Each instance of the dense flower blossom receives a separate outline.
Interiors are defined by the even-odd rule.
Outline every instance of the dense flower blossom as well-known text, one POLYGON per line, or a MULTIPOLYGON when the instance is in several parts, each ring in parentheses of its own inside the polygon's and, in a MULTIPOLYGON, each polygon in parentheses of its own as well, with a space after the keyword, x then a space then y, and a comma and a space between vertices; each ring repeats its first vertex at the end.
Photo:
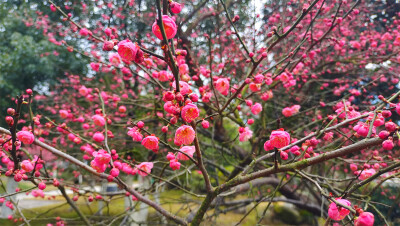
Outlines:
POLYGON ((183 120, 189 123, 191 122, 199 116, 199 110, 196 105, 192 104, 187 104, 187 105, 183 107, 181 111, 181 115, 183 120))
POLYGON ((266 101, 272 98, 273 98, 273 94, 272 90, 268 90, 267 92, 261 94, 260 98, 264 101, 266 101))
MULTIPOLYGON (((344 178, 358 178, 366 183, 382 169, 387 169, 385 174, 377 175, 376 180, 381 180, 398 172, 399 168, 387 167, 399 159, 398 119, 394 112, 400 114, 399 91, 400 53, 400 15, 381 7, 372 7, 368 1, 357 1, 356 8, 353 1, 287 1, 273 2, 274 10, 247 17, 228 5, 232 20, 213 18, 224 10, 210 3, 190 5, 184 15, 172 15, 181 12, 183 5, 179 0, 164 1, 160 10, 152 2, 129 0, 123 6, 116 1, 97 1, 88 8, 84 3, 75 4, 62 0, 42 13, 40 7, 35 7, 36 13, 27 12, 22 19, 27 26, 34 26, 51 43, 57 45, 57 52, 47 48, 35 50, 43 65, 56 57, 62 63, 56 72, 64 71, 59 81, 51 85, 48 95, 41 95, 41 90, 25 90, 21 111, 17 111, 18 98, 13 98, 12 109, 4 116, 7 124, 22 130, 14 143, 8 134, 0 134, 0 157, 3 174, 18 181, 35 178, 42 190, 48 184, 69 185, 80 173, 79 166, 74 171, 70 169, 71 164, 62 164, 62 155, 54 160, 45 160, 53 155, 37 145, 26 146, 27 152, 10 150, 37 139, 74 156, 110 181, 121 174, 121 180, 137 174, 145 176, 157 168, 158 181, 171 178, 180 179, 173 170, 183 169, 206 174, 190 162, 196 152, 195 143, 201 146, 207 170, 214 170, 209 164, 230 172, 244 159, 264 159, 275 155, 258 150, 262 143, 265 151, 276 151, 282 160, 306 162, 309 157, 313 163, 306 169, 312 176, 322 172, 324 179, 315 178, 318 183, 344 178), (220 157, 211 146, 231 149, 233 155, 220 157), (262 21, 267 14, 268 18, 256 32, 250 25, 254 20, 262 21), (381 11, 390 15, 385 19, 367 20, 381 11), (43 151, 43 155, 28 161, 25 154, 43 151), (207 23, 214 23, 219 29, 208 32, 207 23), (158 142, 176 143, 173 153, 170 148, 158 142), (53 115, 49 121, 39 118, 46 113, 53 115), (58 174, 46 173, 40 169, 45 166, 58 174), (71 61, 80 60, 82 54, 89 59, 78 64, 71 61), (333 173, 323 173, 320 166, 328 167, 333 173), (251 37, 255 35, 254 41, 267 40, 267 43, 251 43, 251 37), (106 137, 112 150, 98 150, 106 147, 106 137), (237 34, 242 34, 244 43, 237 42, 237 34), (157 13, 166 14, 153 23, 157 13), (147 149, 155 151, 160 148, 160 154, 148 153, 147 149), (253 142, 239 144, 242 151, 233 146, 249 140, 253 142), (158 134, 145 137, 147 130, 158 134), (35 107, 32 113, 29 108, 30 100, 35 107), (286 130, 271 131, 283 125, 286 130), (372 129, 371 139, 364 139, 372 129), (49 9, 57 14, 47 15, 49 9), (239 134, 231 129, 239 127, 239 134), (62 177, 57 184, 54 177, 62 177), (62 47, 68 51, 61 55, 62 47), (234 30, 230 23, 238 25, 234 30), (88 68, 80 67, 88 62, 88 68), (160 34, 164 29, 167 37, 160 34), (242 44, 250 44, 247 49, 242 44)), ((337 204, 328 202, 330 222, 334 225, 353 222, 333 222, 345 218, 353 219, 356 226, 373 226, 375 215, 361 211, 360 206, 368 197, 360 196, 354 214, 337 204)), ((256 173, 263 168, 262 164, 248 166, 245 161, 239 167, 249 173, 247 184, 260 175, 256 173)), ((212 180, 216 191, 235 190, 232 183, 212 180)), ((302 195, 301 186, 287 174, 284 182, 302 195)), ((299 167, 294 164, 278 166, 269 176, 280 176, 276 169, 292 171, 299 167)), ((333 183, 337 190, 346 193, 347 183, 333 183)), ((184 178, 179 184, 187 188, 194 178, 184 178)), ((145 189, 139 188, 139 199, 146 202, 145 189)), ((389 190, 383 190, 379 195, 395 198, 389 190)), ((104 198, 95 194, 84 194, 91 200, 104 198)), ((246 2, 240 1, 234 6, 240 9, 246 8, 246 2)), ((339 198, 337 202, 350 207, 351 202, 339 198)), ((13 204, 0 197, 0 202, 11 208, 13 204)), ((74 188, 73 200, 82 199, 74 188)), ((87 183, 99 181, 86 175, 87 183)), ((308 199, 310 205, 318 204, 318 200, 308 199)), ((124 181, 114 180, 124 189, 124 181)), ((250 186, 249 194, 258 190, 250 186)), ((128 192, 127 197, 137 198, 128 192)), ((266 162, 275 163, 271 157, 266 162)), ((11 217, 15 222, 23 220, 11 217)), ((209 171, 210 176, 219 176, 209 171)), ((179 218, 171 219, 179 223, 179 218)))
POLYGON ((251 83, 250 82, 249 87, 252 92, 257 92, 261 90, 261 85, 263 84, 257 83, 251 83))
POLYGON ((166 157, 167 159, 167 160, 171 161, 171 160, 175 159, 175 155, 171 152, 169 152, 166 157))
POLYGON ((93 118, 92 119, 94 123, 94 124, 101 127, 105 125, 106 121, 103 116, 99 115, 95 115, 91 117, 93 118))
MULTIPOLYGON (((177 30, 177 26, 172 18, 167 15, 163 15, 162 18, 163 24, 167 39, 169 39, 173 38, 176 34, 177 30)), ((158 25, 156 20, 152 26, 152 31, 153 33, 158 39, 163 40, 163 39, 160 27, 158 25)))
POLYGON ((273 147, 278 148, 282 148, 288 145, 289 145, 290 141, 290 134, 285 131, 282 130, 284 129, 282 129, 273 131, 272 132, 270 136, 270 145, 273 147))
POLYGON ((284 108, 282 111, 282 114, 286 117, 290 117, 295 114, 299 112, 300 106, 301 105, 292 105, 294 106, 284 108))
POLYGON ((111 160, 111 155, 106 151, 102 149, 96 152, 93 152, 93 156, 95 157, 95 161, 96 161, 100 164, 108 164, 111 160))
POLYGON ((104 28, 104 33, 108 36, 110 36, 112 34, 112 30, 110 28, 106 28, 105 30, 104 28))
POLYGON ((177 157, 178 160, 185 161, 190 159, 185 155, 186 153, 188 156, 193 157, 193 155, 195 151, 195 147, 193 146, 184 146, 180 148, 180 152, 178 152, 177 157), (183 153, 181 153, 182 151, 183 153), (185 154, 183 154, 184 152, 185 154))
MULTIPOLYGON (((329 217, 334 220, 339 221, 344 219, 350 212, 351 211, 341 206, 337 206, 336 203, 332 202, 329 207, 328 212, 329 217)), ((341 198, 335 200, 337 201, 337 202, 347 206, 351 206, 351 202, 345 199, 339 199, 341 198)))
POLYGON ((150 150, 158 150, 159 146, 158 138, 152 135, 150 136, 145 137, 142 141, 142 145, 146 148, 150 150))
POLYGON ((66 118, 69 116, 69 112, 66 110, 59 110, 59 113, 60 117, 65 119, 66 118))
POLYGON ((97 171, 97 172, 101 173, 105 171, 109 162, 111 161, 111 155, 104 150, 102 149, 96 152, 93 152, 93 156, 94 158, 91 162, 91 167, 97 171))
POLYGON ((210 126, 208 121, 207 120, 203 120, 201 124, 203 125, 201 126, 205 129, 208 129, 209 127, 210 126))
POLYGON ((32 190, 31 194, 33 195, 31 196, 38 197, 44 198, 45 196, 43 190, 37 189, 36 190, 32 190))
POLYGON ((392 140, 393 139, 390 139, 383 141, 382 145, 383 149, 388 150, 392 150, 394 146, 394 144, 392 140))
POLYGON ((135 61, 137 63, 142 63, 144 59, 143 57, 143 53, 142 51, 136 43, 133 43, 129 40, 124 40, 118 43, 118 53, 122 60, 126 61, 127 62, 135 61))
POLYGON ((165 111, 171 114, 175 114, 178 109, 179 111, 179 107, 176 103, 175 105, 172 101, 167 101, 166 103, 165 101, 164 107, 163 105, 165 111))
POLYGON ((182 145, 188 145, 192 143, 195 138, 195 132, 191 126, 183 125, 176 130, 175 136, 174 143, 179 146, 182 145))
POLYGON ((197 94, 193 93, 192 92, 189 96, 190 100, 193 102, 198 102, 199 98, 199 96, 197 94))
POLYGON ((91 62, 90 65, 92 69, 93 70, 97 72, 99 72, 100 66, 100 64, 98 63, 91 62))
POLYGON ((351 165, 350 163, 350 168, 353 172, 357 170, 358 169, 357 165, 352 163, 351 165))
POLYGON ((173 74, 170 72, 163 70, 161 71, 157 74, 157 77, 160 81, 164 82, 172 79, 173 78, 173 74))
POLYGON ((354 226, 373 226, 374 224, 374 215, 372 213, 368 212, 363 212, 357 217, 356 218, 354 222, 354 226))
POLYGON ((181 163, 176 159, 174 159, 170 161, 170 166, 172 170, 179 170, 181 165, 181 163))
POLYGON ((101 164, 98 162, 94 160, 92 160, 90 165, 92 165, 90 166, 94 169, 99 173, 101 173, 105 171, 107 166, 105 164, 101 164))
POLYGON ((129 62, 134 60, 137 53, 138 49, 137 45, 133 43, 129 40, 123 40, 118 43, 118 53, 120 57, 124 60, 129 62))
POLYGON ((178 3, 173 1, 171 1, 170 4, 170 8, 172 13, 176 14, 180 13, 183 7, 183 4, 178 3))
POLYGON ((129 128, 129 132, 128 130, 127 135, 132 137, 132 140, 138 142, 142 141, 143 137, 143 136, 140 132, 136 127, 132 128, 129 128))
POLYGON ((120 172, 119 169, 115 168, 114 168, 110 170, 110 175, 114 177, 117 177, 118 176, 120 172))
POLYGON ((173 101, 175 98, 175 94, 173 92, 169 91, 165 92, 163 94, 163 101, 165 102, 169 101, 173 101))
POLYGON ((87 96, 89 92, 88 88, 84 87, 86 86, 81 86, 78 91, 79 91, 79 93, 83 96, 87 96))
POLYGON ((373 121, 373 125, 376 127, 378 127, 385 124, 385 119, 382 114, 383 113, 379 113, 375 116, 374 117, 374 113, 370 112, 369 116, 367 117, 367 121, 373 121), (373 120, 374 118, 374 122, 373 120))
POLYGON ((370 177, 376 173, 376 171, 375 170, 371 168, 372 169, 364 169, 361 173, 359 177, 360 180, 364 180, 370 177))
POLYGON ((299 146, 295 145, 289 149, 290 152, 297 156, 301 155, 300 148, 299 146))
POLYGON ((355 41, 350 41, 350 43, 351 47, 357 49, 361 49, 362 47, 363 46, 359 43, 361 42, 355 41))
POLYGON ((369 131, 369 126, 370 128, 369 124, 362 122, 357 122, 359 123, 355 126, 354 127, 354 128, 352 129, 356 131, 358 135, 365 137, 367 136, 369 131))
POLYGON ((113 66, 117 66, 121 63, 121 59, 118 53, 110 53, 109 57, 109 61, 113 66))
POLYGON ((241 142, 245 142, 249 140, 252 136, 254 131, 250 130, 250 128, 246 127, 242 127, 240 128, 239 129, 239 141, 241 142))
POLYGON ((105 51, 109 51, 113 50, 114 46, 114 42, 110 41, 105 41, 103 45, 103 50, 105 51))
POLYGON ((400 103, 399 103, 398 104, 397 103, 395 107, 397 114, 399 114, 400 116, 400 103))
POLYGON ((137 173, 142 176, 147 176, 150 172, 151 174, 152 167, 153 169, 153 163, 151 162, 143 162, 136 166, 137 170, 138 169, 137 173))
POLYGON ((104 135, 100 132, 96 132, 95 134, 94 132, 93 139, 93 140, 97 142, 101 142, 105 139, 104 135))
POLYGON ((219 78, 215 83, 215 87, 221 94, 226 96, 227 94, 228 96, 229 89, 230 87, 228 79, 224 78, 219 78))
POLYGON ((280 151, 280 156, 282 160, 287 160, 288 158, 288 153, 284 151, 280 151))
POLYGON ((127 109, 126 107, 122 105, 123 106, 119 106, 118 108, 118 112, 123 113, 124 113, 128 110, 127 109))
POLYGON ((33 143, 35 138, 32 132, 28 131, 20 131, 16 134, 18 141, 19 139, 22 143, 27 144, 31 144, 33 143))
POLYGON ((21 181, 23 176, 22 175, 21 173, 17 172, 16 174, 15 172, 14 179, 16 182, 20 182, 21 181))
MULTIPOLYGON (((193 91, 190 88, 189 84, 188 83, 183 81, 179 81, 180 90, 180 94, 183 95, 189 94, 193 91)), ((176 88, 176 84, 175 81, 172 85, 175 90, 176 88)))
MULTIPOLYGON (((361 115, 360 112, 357 111, 353 109, 353 110, 347 112, 348 118, 355 118, 361 115)), ((340 118, 345 118, 345 115, 347 114, 343 113, 340 118)))
POLYGON ((262 110, 263 109, 261 104, 260 103, 256 103, 251 107, 251 111, 254 115, 258 115, 262 110))
POLYGON ((187 64, 181 64, 179 67, 179 73, 182 74, 187 74, 189 72, 189 68, 187 64))
POLYGON ((79 33, 81 34, 79 35, 86 36, 90 34, 90 32, 88 29, 84 28, 81 28, 83 29, 80 29, 79 33))
POLYGON ((333 132, 326 132, 323 137, 323 140, 327 141, 331 141, 333 138, 333 132))
POLYGON ((264 144, 263 146, 265 151, 270 151, 274 149, 274 145, 273 147, 268 139, 264 144))
POLYGON ((260 74, 257 75, 253 77, 255 78, 253 79, 254 83, 261 84, 264 80, 264 75, 260 74))
POLYGON ((33 163, 29 160, 23 160, 21 163, 21 167, 24 171, 29 172, 31 172, 34 168, 34 164, 31 164, 33 163))
POLYGON ((386 123, 385 122, 385 127, 387 131, 392 132, 394 132, 398 127, 396 123, 390 121, 386 123))
POLYGON ((44 190, 46 188, 46 184, 44 182, 40 182, 38 185, 38 187, 40 190, 44 190))

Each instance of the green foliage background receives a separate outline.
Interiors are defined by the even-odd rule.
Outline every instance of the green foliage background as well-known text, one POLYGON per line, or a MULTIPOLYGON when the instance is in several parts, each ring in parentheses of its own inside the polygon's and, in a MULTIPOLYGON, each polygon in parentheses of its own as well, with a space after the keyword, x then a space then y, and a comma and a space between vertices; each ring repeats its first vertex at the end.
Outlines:
MULTIPOLYGON (((18 1, 7 1, 0 4, 0 116, 4 116, 8 107, 12 106, 11 98, 21 94, 25 89, 29 88, 34 89, 39 92, 44 92, 50 86, 56 82, 57 78, 62 78, 65 72, 76 74, 86 74, 88 60, 73 53, 67 51, 65 47, 61 46, 57 46, 47 40, 41 29, 36 29, 34 25, 29 27, 24 24, 23 19, 27 19, 35 14, 35 10, 31 8, 29 4, 18 1), (54 56, 53 51, 57 51, 60 56, 54 56), (41 57, 42 53, 50 53, 46 56, 41 57)), ((0 125, 5 125, 4 121, 0 119, 0 125)))

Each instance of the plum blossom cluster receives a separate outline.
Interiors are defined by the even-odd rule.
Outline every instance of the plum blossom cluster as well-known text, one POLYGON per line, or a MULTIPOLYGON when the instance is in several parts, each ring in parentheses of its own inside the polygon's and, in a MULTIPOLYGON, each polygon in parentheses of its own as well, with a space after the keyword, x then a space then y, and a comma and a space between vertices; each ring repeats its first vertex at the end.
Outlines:
POLYGON ((118 161, 118 155, 115 150, 112 150, 110 155, 107 151, 101 149, 101 150, 97 151, 93 151, 92 155, 93 155, 94 159, 90 162, 91 167, 95 169, 97 172, 102 173, 106 171, 109 167, 109 174, 107 179, 112 182, 116 176, 117 178, 120 174, 121 171, 128 175, 134 175, 138 174, 142 176, 146 176, 151 173, 153 166, 153 162, 143 162, 134 166, 131 165, 125 162, 118 161))
POLYGON ((290 107, 284 107, 286 108, 282 109, 282 114, 286 117, 290 117, 298 113, 300 109, 300 105, 294 105, 290 107))
POLYGON ((253 135, 253 131, 248 127, 239 127, 239 141, 241 142, 245 142, 249 140, 253 135))
POLYGON ((172 170, 179 170, 181 165, 182 164, 178 161, 186 161, 190 159, 188 158, 193 158, 193 156, 195 152, 195 147, 193 146, 182 146, 176 155, 174 153, 170 152, 168 153, 166 157, 169 162, 170 160, 170 166, 172 170))
MULTIPOLYGON (((346 216, 350 214, 350 210, 345 207, 350 207, 351 209, 351 202, 346 199, 338 198, 335 199, 336 202, 333 202, 329 205, 328 214, 331 219, 335 221, 339 221, 343 220, 346 216), (337 203, 341 204, 339 205, 335 204, 337 203)), ((361 209, 355 206, 357 214, 355 217, 354 225, 361 226, 373 226, 375 221, 374 216, 373 214, 369 212, 365 212, 361 209)))
POLYGON ((94 151, 92 154, 94 158, 91 162, 90 164, 97 172, 101 173, 105 171, 107 167, 111 160, 111 155, 106 151, 102 149, 98 151, 94 151))
MULTIPOLYGON (((265 151, 269 151, 275 149, 275 148, 278 149, 282 148, 290 144, 290 140, 291 140, 290 134, 282 129, 280 129, 278 130, 272 131, 271 136, 270 134, 270 139, 265 142, 264 145, 264 149, 265 151)), ((288 152, 284 151, 280 151, 280 156, 282 160, 287 160, 288 158, 288 152)))
MULTIPOLYGON (((207 187, 207 168, 216 168, 208 187, 218 186, 220 177, 218 171, 228 165, 221 159, 210 159, 203 170, 200 161, 193 160, 193 156, 200 160, 202 151, 205 156, 215 156, 216 150, 207 148, 199 150, 198 145, 212 140, 221 144, 231 143, 232 153, 238 154, 241 149, 262 149, 256 138, 263 137, 264 151, 273 151, 283 160, 299 161, 310 158, 317 159, 324 154, 372 140, 379 149, 363 148, 352 163, 353 153, 340 156, 346 160, 331 168, 348 173, 348 164, 352 174, 362 181, 379 176, 379 172, 387 167, 387 162, 397 162, 396 145, 399 127, 391 112, 400 113, 400 104, 378 97, 383 104, 374 106, 375 94, 366 92, 383 82, 389 91, 396 89, 398 69, 390 65, 372 72, 364 69, 369 62, 378 65, 381 58, 389 60, 393 66, 400 62, 398 54, 400 43, 399 20, 394 18, 386 33, 381 33, 372 25, 356 18, 360 11, 354 8, 350 1, 313 3, 289 2, 282 9, 279 1, 272 3, 279 9, 271 13, 259 31, 253 30, 251 37, 246 32, 238 32, 229 25, 241 23, 243 19, 235 14, 230 21, 221 17, 215 22, 218 26, 218 34, 203 34, 203 21, 199 20, 200 29, 190 27, 196 13, 205 16, 222 15, 219 7, 199 7, 195 14, 181 15, 183 4, 171 0, 162 2, 163 6, 158 15, 145 3, 147 12, 136 11, 135 1, 127 1, 124 7, 116 6, 111 2, 95 1, 94 5, 99 10, 111 10, 111 15, 104 14, 100 17, 109 24, 99 21, 92 30, 77 23, 91 24, 73 17, 74 6, 87 12, 86 5, 57 7, 50 5, 52 13, 64 8, 70 12, 64 19, 68 27, 52 27, 48 18, 40 13, 37 28, 42 28, 46 37, 55 45, 65 45, 68 51, 73 52, 75 47, 67 46, 68 32, 93 44, 83 54, 91 58, 90 67, 95 76, 85 78, 67 73, 51 96, 55 106, 38 107, 56 116, 42 126, 39 115, 32 119, 35 128, 25 127, 16 133, 17 141, 13 143, 8 135, 0 138, 2 146, 1 161, 7 168, 6 175, 11 176, 17 181, 39 177, 45 161, 37 157, 30 160, 15 161, 9 155, 15 148, 20 154, 21 144, 28 148, 37 138, 68 150, 80 149, 82 156, 98 174, 107 174, 109 181, 119 182, 119 174, 147 176, 167 159, 172 170, 179 170, 186 161, 192 160, 202 172, 207 187), (117 24, 130 19, 123 14, 126 9, 142 23, 147 23, 152 33, 146 34, 131 31, 133 22, 117 24), (268 46, 258 46, 255 35, 268 41, 268 46), (240 149, 228 139, 238 135, 240 149), (237 124, 238 130, 230 131, 227 122, 237 124), (254 40, 254 46, 246 46, 250 40, 254 40), (306 14, 314 15, 314 9, 320 9, 315 17, 306 14), (207 131, 211 124, 216 130, 207 131), (282 27, 277 24, 289 24, 282 27), (282 127, 286 129, 273 130, 282 127)), ((344 198, 337 198, 329 205, 328 214, 333 221, 341 221, 351 214, 350 208, 355 208, 354 224, 368 226, 374 223, 374 215, 360 209, 344 198)), ((235 170, 221 170, 225 177, 240 180, 242 175, 234 173, 243 169, 231 163, 235 170)), ((10 127, 22 120, 15 120, 15 109, 10 109, 5 121, 10 127)), ((38 191, 45 189, 48 182, 39 180, 38 191)), ((99 195, 88 197, 88 202, 104 199, 99 195)), ((240 154, 238 160, 251 159, 255 156, 240 154)), ((249 175, 260 170, 258 166, 249 170, 249 175)), ((79 194, 75 190, 74 201, 78 200, 79 194)), ((59 182, 54 178, 53 184, 58 186, 59 182)), ((73 171, 77 178, 81 172, 73 171)), ((254 19, 259 20, 263 16, 257 15, 254 19)), ((226 10, 229 19, 230 10, 226 10)))

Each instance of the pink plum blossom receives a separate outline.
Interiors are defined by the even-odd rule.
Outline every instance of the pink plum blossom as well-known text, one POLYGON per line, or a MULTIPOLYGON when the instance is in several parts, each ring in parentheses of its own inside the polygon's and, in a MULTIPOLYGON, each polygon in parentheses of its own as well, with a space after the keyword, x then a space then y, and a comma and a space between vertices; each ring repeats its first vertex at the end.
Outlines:
POLYGON ((147 176, 150 172, 151 174, 151 171, 153 167, 153 163, 151 162, 144 162, 140 163, 140 164, 136 166, 138 170, 138 174, 142 176, 147 176))
POLYGON ((174 143, 179 146, 182 145, 188 145, 192 143, 195 138, 195 132, 191 126, 183 125, 176 130, 175 136, 174 143))
POLYGON ((145 137, 142 141, 142 145, 146 148, 150 150, 158 150, 159 146, 159 143, 158 138, 152 135, 150 136, 145 137))
POLYGON ((282 128, 281 130, 277 130, 273 131, 272 132, 270 136, 270 145, 276 148, 282 148, 288 145, 289 145, 290 141, 290 134, 285 131, 284 132, 282 128))
POLYGON ((254 131, 250 130, 250 128, 246 127, 240 127, 243 129, 239 129, 239 141, 241 142, 245 142, 249 140, 252 136, 254 131))
POLYGON ((363 212, 356 218, 354 222, 354 226, 373 226, 374 224, 374 215, 372 213, 368 212, 363 212))
POLYGON ((221 94, 226 96, 227 94, 228 96, 229 89, 230 87, 228 79, 224 78, 219 78, 215 83, 215 87, 221 94))
POLYGON ((193 157, 193 155, 195 151, 195 147, 193 146, 184 146, 180 148, 180 152, 179 152, 178 151, 177 158, 178 160, 185 161, 190 159, 185 155, 183 154, 184 153, 186 154, 191 157, 193 157), (182 152, 183 152, 182 154, 181 151, 182 152))
MULTIPOLYGON (((163 24, 167 39, 172 39, 176 34, 177 30, 177 26, 172 18, 167 15, 163 15, 162 18, 163 24)), ((157 21, 155 21, 152 26, 152 31, 153 33, 158 39, 163 40, 163 39, 160 27, 158 26, 157 21)))
POLYGON ((199 116, 199 110, 196 105, 192 104, 187 104, 187 105, 183 107, 181 111, 181 115, 183 120, 189 123, 191 122, 199 116))
POLYGON ((33 143, 35 138, 32 132, 28 131, 18 131, 16 135, 19 141, 20 140, 22 143, 27 144, 31 144, 33 143))
MULTIPOLYGON (((351 211, 347 209, 340 206, 337 206, 336 203, 332 202, 329 207, 328 212, 329 217, 334 220, 337 221, 343 220, 350 212, 351 211)), ((336 199, 337 202, 342 204, 346 206, 351 206, 351 204, 349 200, 343 199, 337 198, 339 199, 336 199)))

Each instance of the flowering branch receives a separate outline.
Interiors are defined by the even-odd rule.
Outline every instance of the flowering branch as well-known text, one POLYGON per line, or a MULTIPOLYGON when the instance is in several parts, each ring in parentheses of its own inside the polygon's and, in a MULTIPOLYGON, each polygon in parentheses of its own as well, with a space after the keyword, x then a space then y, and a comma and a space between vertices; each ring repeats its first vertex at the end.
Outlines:
MULTIPOLYGON (((63 152, 44 143, 36 139, 33 144, 34 144, 52 153, 53 154, 74 164, 86 171, 98 177, 103 179, 107 179, 109 175, 102 173, 98 173, 91 167, 87 165, 75 158, 63 152)), ((120 178, 114 178, 114 182, 118 183, 120 186, 131 194, 135 196, 138 200, 143 202, 151 206, 156 210, 165 216, 177 223, 183 225, 187 224, 185 220, 172 214, 160 206, 158 204, 143 196, 138 192, 131 188, 124 182, 118 179, 120 178)), ((1 127, 0 128, 0 133, 10 135, 9 131, 1 127)))

